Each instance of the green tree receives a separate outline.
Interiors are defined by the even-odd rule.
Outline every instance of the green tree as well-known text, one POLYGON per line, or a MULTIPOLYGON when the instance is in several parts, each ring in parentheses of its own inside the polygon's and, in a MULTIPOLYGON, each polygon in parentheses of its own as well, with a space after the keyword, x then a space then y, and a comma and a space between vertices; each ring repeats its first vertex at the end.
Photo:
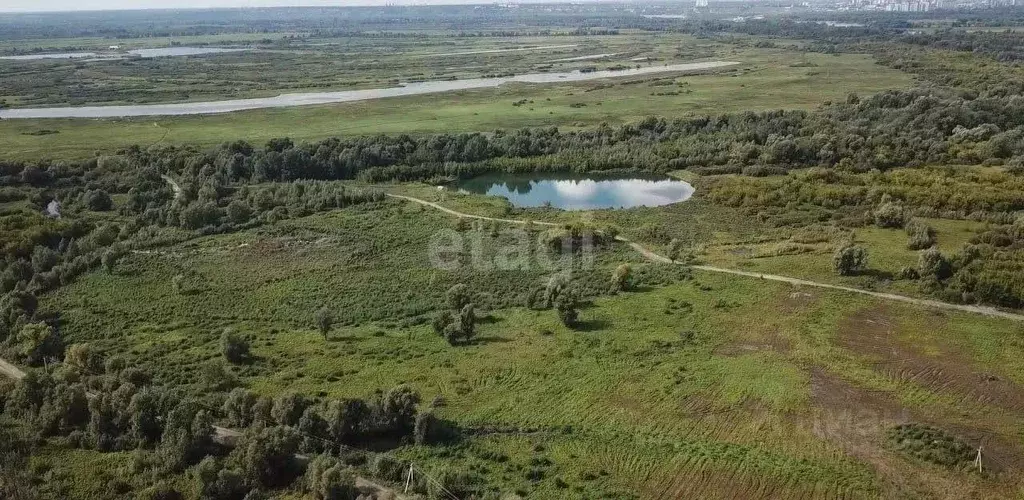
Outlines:
POLYGON ((624 291, 631 288, 632 267, 628 264, 625 263, 618 266, 613 272, 611 282, 613 290, 620 291, 624 291))
POLYGON ((44 402, 35 421, 37 427, 46 435, 66 434, 83 426, 89 419, 88 403, 84 386, 80 384, 57 384, 54 388, 52 393, 44 402))
POLYGON ((312 404, 305 396, 295 393, 286 393, 277 397, 274 401, 272 411, 272 415, 275 421, 278 425, 289 426, 296 426, 306 409, 312 404))
POLYGON ((273 414, 273 407, 274 401, 268 397, 258 397, 252 407, 252 419, 253 425, 263 427, 271 426, 275 424, 273 414))
POLYGON ((453 324, 455 320, 452 311, 446 309, 438 312, 434 317, 432 321, 432 326, 435 332, 439 335, 444 336, 449 326, 453 324))
POLYGON ((447 290, 446 295, 448 306, 452 311, 460 311, 464 306, 472 301, 472 298, 467 286, 464 284, 460 283, 453 286, 447 290))
POLYGON ((668 259, 674 262, 679 260, 680 255, 683 247, 683 243, 678 239, 673 238, 669 243, 666 248, 666 255, 668 259))
POLYGON ((152 389, 143 389, 133 395, 128 408, 131 435, 139 446, 147 447, 156 443, 160 440, 163 429, 161 422, 162 418, 161 411, 161 402, 159 397, 152 389))
POLYGON ((923 278, 931 278, 942 281, 948 278, 952 275, 952 267, 948 259, 937 249, 933 247, 919 253, 918 266, 917 268, 919 276, 923 278))
POLYGON ((253 423, 255 418, 254 407, 257 402, 257 397, 249 391, 243 388, 234 388, 228 395, 224 402, 222 409, 228 425, 235 427, 248 427, 253 423))
POLYGON ((466 303, 463 307, 459 314, 459 324, 460 332, 464 340, 470 340, 475 334, 475 324, 476 320, 475 307, 473 303, 466 303))
POLYGON ((208 456, 201 461, 191 472, 199 488, 197 498, 214 500, 225 499, 242 499, 247 489, 244 483, 244 478, 238 469, 226 468, 216 457, 208 456))
POLYGON ((867 251, 862 247, 854 245, 848 245, 837 250, 833 257, 833 266, 838 274, 846 276, 853 275, 865 269, 867 262, 867 251))
POLYGON ((544 291, 544 301, 545 307, 554 307, 558 296, 570 286, 570 280, 568 274, 564 273, 559 273, 552 276, 549 280, 544 291))
POLYGON ((579 298, 578 293, 575 288, 567 288, 557 295, 554 306, 560 320, 565 326, 570 327, 576 326, 578 319, 579 298))
POLYGON ((90 375, 99 374, 104 371, 103 365, 103 361, 99 353, 92 349, 91 345, 87 343, 77 343, 68 347, 65 353, 64 365, 81 375, 90 375))
POLYGON ((120 355, 112 355, 106 359, 103 365, 105 374, 117 375, 128 366, 124 357, 120 355))
POLYGON ((334 319, 330 310, 325 306, 319 309, 316 313, 315 318, 317 326, 324 339, 327 340, 330 331, 333 325, 334 319))
POLYGON ((381 431, 399 436, 406 435, 413 428, 417 405, 420 401, 419 394, 407 386, 400 385, 383 394, 377 404, 376 412, 377 422, 381 431))
POLYGON ((97 190, 88 190, 83 197, 83 200, 90 211, 110 211, 113 207, 113 202, 109 194, 105 191, 97 189, 97 190))
POLYGON ((349 500, 360 496, 360 492, 356 487, 356 477, 354 472, 340 463, 336 458, 324 455, 317 455, 312 461, 307 469, 304 479, 307 491, 320 500, 349 500))
POLYGON ((872 214, 877 226, 883 228, 902 228, 906 223, 908 215, 903 206, 893 202, 885 202, 876 209, 872 214))
POLYGON ((46 358, 62 359, 64 347, 60 337, 54 329, 45 323, 28 323, 22 327, 17 336, 19 351, 26 363, 33 366, 37 366, 43 363, 46 358))
POLYGON ((908 236, 908 249, 915 250, 927 249, 935 244, 935 230, 930 226, 916 219, 912 219, 906 224, 905 229, 908 236))
POLYGON ((413 435, 415 444, 421 445, 430 444, 436 432, 438 425, 437 417, 431 411, 425 411, 417 414, 415 419, 413 435))
POLYGON ((7 398, 5 410, 16 416, 23 417, 33 417, 38 413, 46 400, 53 391, 54 381, 49 375, 38 373, 30 370, 26 375, 16 382, 14 388, 7 398))
POLYGON ((158 450, 158 454, 168 471, 179 472, 203 459, 210 452, 213 442, 213 418, 208 412, 200 407, 194 401, 186 400, 177 404, 166 416, 164 429, 158 450))
POLYGON ((230 329, 225 329, 221 337, 222 354, 227 361, 234 364, 241 363, 248 359, 250 352, 250 345, 244 338, 230 329))
POLYGON ((299 420, 297 427, 303 438, 300 448, 302 451, 315 453, 325 451, 328 443, 328 425, 317 407, 311 405, 306 408, 299 420))
POLYGON ((217 391, 227 390, 238 385, 239 381, 223 361, 210 361, 203 365, 201 373, 201 380, 207 389, 217 391))
POLYGON ((367 424, 370 413, 370 409, 362 399, 346 399, 341 401, 333 400, 328 403, 325 418, 327 422, 327 429, 332 439, 345 443, 354 443, 367 424))
POLYGON ((299 452, 300 435, 292 427, 267 427, 251 431, 245 435, 232 454, 232 461, 236 463, 247 482, 271 488, 287 486, 297 477, 301 469, 294 456, 299 452))
POLYGON ((252 216, 252 210, 248 204, 240 200, 233 200, 226 208, 226 212, 229 219, 236 224, 242 224, 249 221, 252 216))
POLYGON ((123 251, 115 247, 111 247, 104 251, 101 257, 101 264, 106 272, 112 273, 118 260, 123 257, 123 251))
POLYGON ((37 245, 33 250, 31 258, 31 265, 35 273, 41 273, 49 271, 58 264, 60 257, 58 253, 50 248, 42 245, 37 245))

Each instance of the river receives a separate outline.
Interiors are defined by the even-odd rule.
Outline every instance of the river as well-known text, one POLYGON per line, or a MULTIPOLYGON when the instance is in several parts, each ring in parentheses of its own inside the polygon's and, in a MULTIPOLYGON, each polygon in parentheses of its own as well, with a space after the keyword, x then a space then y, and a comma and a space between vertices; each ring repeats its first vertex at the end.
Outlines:
POLYGON ((399 87, 331 92, 282 94, 274 97, 214 101, 158 104, 33 108, 0 109, 0 119, 83 118, 110 118, 140 116, 168 116, 213 114, 256 109, 275 108, 360 101, 383 98, 493 87, 508 83, 539 83, 573 82, 615 77, 622 77, 674 72, 698 71, 738 65, 738 62, 713 61, 705 62, 642 67, 619 70, 583 71, 526 74, 507 77, 468 79, 448 81, 431 81, 410 83, 399 87))

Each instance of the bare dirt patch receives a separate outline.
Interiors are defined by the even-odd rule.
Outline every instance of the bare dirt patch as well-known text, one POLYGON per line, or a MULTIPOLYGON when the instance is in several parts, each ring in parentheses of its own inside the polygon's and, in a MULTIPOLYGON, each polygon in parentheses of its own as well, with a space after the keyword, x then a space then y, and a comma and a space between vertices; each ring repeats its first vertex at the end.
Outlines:
POLYGON ((928 418, 902 405, 888 394, 857 387, 837 376, 819 368, 812 368, 811 373, 812 409, 809 426, 814 435, 834 444, 847 454, 871 465, 883 481, 883 496, 887 498, 991 498, 995 497, 1012 498, 1017 486, 1021 453, 1013 445, 992 437, 984 431, 945 424, 928 418), (983 468, 1011 481, 997 481, 970 472, 956 471, 915 463, 886 448, 884 442, 885 430, 899 424, 912 421, 928 423, 949 430, 974 446, 984 442, 983 468))
POLYGON ((777 329, 773 329, 768 331, 757 334, 755 338, 747 337, 722 345, 715 350, 715 355, 730 356, 737 356, 762 351, 769 351, 782 353, 786 353, 792 351, 792 341, 777 329))
POLYGON ((819 295, 816 291, 796 289, 792 291, 788 291, 787 295, 782 300, 780 305, 782 312, 796 312, 802 310, 815 302, 819 295))
MULTIPOLYGON (((656 480, 642 491, 641 497, 664 500, 677 499, 731 499, 812 498, 816 496, 810 489, 798 490, 794 486, 772 481, 766 478, 749 475, 737 470, 724 470, 705 466, 698 460, 688 460, 677 464, 677 473, 667 475, 660 481, 656 480)), ((830 498, 839 496, 832 492, 830 498)))
POLYGON ((935 392, 954 396, 965 407, 978 404, 994 406, 1024 416, 1024 388, 1002 377, 973 368, 969 357, 944 347, 938 355, 927 355, 914 346, 908 345, 897 338, 894 324, 885 306, 860 311, 846 318, 841 325, 838 340, 840 346, 871 359, 875 370, 894 380, 919 385, 935 392))

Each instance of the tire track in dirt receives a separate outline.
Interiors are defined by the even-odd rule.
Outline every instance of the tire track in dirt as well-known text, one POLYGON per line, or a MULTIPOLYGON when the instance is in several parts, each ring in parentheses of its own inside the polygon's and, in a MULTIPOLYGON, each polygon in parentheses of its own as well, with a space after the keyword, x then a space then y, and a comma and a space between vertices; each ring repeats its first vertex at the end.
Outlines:
POLYGON ((838 345, 855 353, 869 358, 875 370, 890 379, 899 382, 917 385, 941 394, 948 394, 957 398, 958 404, 968 407, 975 405, 994 406, 1024 417, 1024 388, 1005 378, 991 373, 985 373, 971 367, 969 356, 946 349, 936 355, 926 355, 918 349, 897 339, 893 322, 885 306, 866 309, 844 319, 840 327, 837 339, 838 345))
POLYGON ((882 497, 898 499, 919 497, 956 499, 971 498, 991 498, 995 492, 1003 498, 1012 498, 1020 485, 1020 472, 1024 466, 1024 456, 1018 445, 983 429, 948 423, 943 416, 932 418, 902 404, 887 392, 870 390, 855 386, 838 376, 818 366, 811 369, 811 394, 812 412, 810 417, 794 416, 806 419, 808 430, 821 439, 831 443, 848 455, 870 465, 883 481, 882 497), (893 426, 912 422, 921 423, 945 429, 973 446, 984 446, 983 468, 1002 480, 998 483, 977 475, 934 467, 923 467, 885 447, 885 431, 893 426))

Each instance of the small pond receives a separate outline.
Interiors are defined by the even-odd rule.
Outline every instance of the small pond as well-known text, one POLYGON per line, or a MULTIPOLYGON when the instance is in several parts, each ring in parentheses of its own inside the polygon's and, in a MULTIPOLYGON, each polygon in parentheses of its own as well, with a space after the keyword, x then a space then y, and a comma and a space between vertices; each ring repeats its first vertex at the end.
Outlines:
POLYGON ((550 206, 566 210, 583 210, 628 208, 642 206, 659 206, 685 201, 692 196, 694 189, 689 183, 663 176, 636 174, 617 175, 585 174, 532 173, 528 174, 490 174, 458 182, 458 190, 471 193, 505 197, 516 207, 531 207, 550 206))

